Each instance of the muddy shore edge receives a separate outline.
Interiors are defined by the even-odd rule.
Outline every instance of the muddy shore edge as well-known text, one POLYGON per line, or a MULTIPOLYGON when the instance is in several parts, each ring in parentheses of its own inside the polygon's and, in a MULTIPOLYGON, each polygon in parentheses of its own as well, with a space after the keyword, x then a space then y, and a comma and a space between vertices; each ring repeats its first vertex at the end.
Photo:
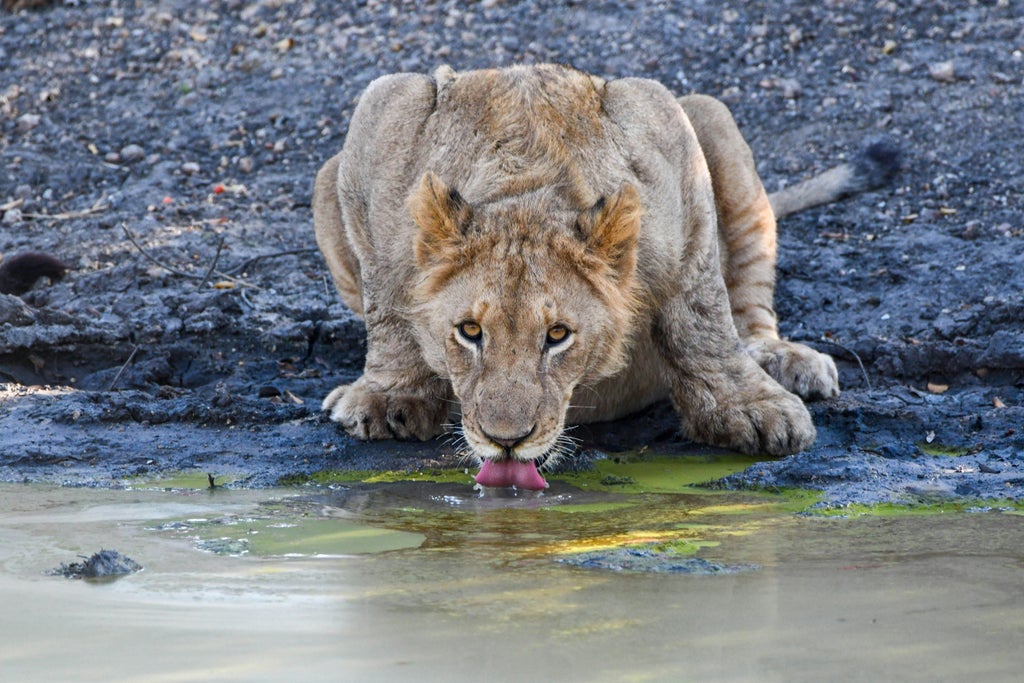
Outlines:
MULTIPOLYGON (((355 98, 372 79, 385 73, 556 61, 608 76, 638 75, 657 79, 679 94, 702 91, 727 101, 748 139, 769 190, 843 162, 879 134, 898 140, 905 167, 890 186, 792 217, 780 225, 777 302, 782 334, 835 355, 844 392, 840 399, 811 405, 820 438, 803 454, 757 464, 718 485, 760 489, 795 487, 823 490, 825 504, 1024 500, 1024 154, 1019 132, 1024 126, 1024 28, 1010 2, 829 3, 588 3, 486 2, 466 8, 443 2, 330 4, 306 1, 129 3, 107 0, 0 13, 0 252, 5 260, 30 250, 51 253, 72 267, 62 280, 0 297, 0 480, 115 487, 125 479, 195 468, 239 477, 235 485, 260 487, 323 470, 405 470, 466 465, 442 443, 358 443, 343 434, 317 410, 326 391, 359 375, 365 347, 363 327, 340 303, 313 242, 309 197, 316 168, 341 147, 355 98)), ((618 452, 685 453, 696 449, 678 438, 670 407, 661 404, 629 420, 582 430, 582 461, 618 452)))

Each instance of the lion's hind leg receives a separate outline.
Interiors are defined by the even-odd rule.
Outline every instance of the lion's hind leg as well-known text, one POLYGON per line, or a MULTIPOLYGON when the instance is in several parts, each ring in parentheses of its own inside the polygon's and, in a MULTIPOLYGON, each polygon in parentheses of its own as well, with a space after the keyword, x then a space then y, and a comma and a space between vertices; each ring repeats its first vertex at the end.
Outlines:
POLYGON ((768 198, 755 167, 752 154, 725 105, 708 96, 692 95, 679 99, 694 128, 710 170, 717 211, 721 262, 734 324, 749 353, 767 373, 787 389, 806 399, 835 397, 839 394, 838 374, 833 359, 802 344, 780 340, 773 303, 776 259, 776 222, 768 198))

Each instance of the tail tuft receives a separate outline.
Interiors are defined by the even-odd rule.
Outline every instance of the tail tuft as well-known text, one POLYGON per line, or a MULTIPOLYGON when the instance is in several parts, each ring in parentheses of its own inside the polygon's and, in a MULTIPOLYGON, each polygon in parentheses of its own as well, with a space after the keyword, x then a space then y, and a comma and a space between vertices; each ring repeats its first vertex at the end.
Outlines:
POLYGON ((901 168, 902 154, 898 142, 889 137, 881 137, 870 141, 851 161, 837 166, 809 179, 770 195, 769 200, 777 219, 819 205, 833 202, 850 195, 880 188, 890 183, 901 168))
POLYGON ((853 180, 854 186, 849 188, 847 193, 852 193, 880 188, 889 184, 901 169, 902 165, 902 151, 898 143, 894 138, 883 136, 869 141, 867 145, 859 152, 853 161, 853 180))

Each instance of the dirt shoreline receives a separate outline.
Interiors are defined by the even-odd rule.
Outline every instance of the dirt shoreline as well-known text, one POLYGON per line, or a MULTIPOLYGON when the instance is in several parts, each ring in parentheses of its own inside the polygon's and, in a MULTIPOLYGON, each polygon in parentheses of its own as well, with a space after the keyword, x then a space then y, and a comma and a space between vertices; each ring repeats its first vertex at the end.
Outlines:
MULTIPOLYGON (((906 167, 892 186, 790 218, 780 226, 778 306, 783 334, 835 355, 844 392, 838 400, 812 405, 820 439, 807 453, 762 463, 725 480, 723 485, 763 488, 794 486, 824 489, 826 504, 1024 498, 1024 149, 1018 133, 1024 126, 1024 28, 1010 2, 822 3, 606 3, 486 2, 461 10, 435 1, 405 5, 369 2, 346 9, 309 1, 124 3, 111 0, 0 14, 0 249, 5 259, 28 250, 48 251, 74 267, 63 280, 0 298, 0 480, 108 486, 128 477, 199 467, 240 476, 238 485, 269 486, 284 476, 330 469, 398 469, 458 466, 460 460, 441 443, 355 443, 322 417, 316 406, 330 388, 359 374, 365 342, 362 325, 339 303, 313 241, 309 203, 313 174, 342 145, 353 100, 373 77, 396 71, 428 72, 441 62, 463 69, 523 62, 560 61, 603 75, 653 77, 680 94, 697 90, 724 98, 735 112, 770 190, 835 165, 884 132, 903 146, 906 167)), ((589 456, 646 447, 648 453, 686 452, 667 406, 656 406, 634 419, 582 431, 589 456)))

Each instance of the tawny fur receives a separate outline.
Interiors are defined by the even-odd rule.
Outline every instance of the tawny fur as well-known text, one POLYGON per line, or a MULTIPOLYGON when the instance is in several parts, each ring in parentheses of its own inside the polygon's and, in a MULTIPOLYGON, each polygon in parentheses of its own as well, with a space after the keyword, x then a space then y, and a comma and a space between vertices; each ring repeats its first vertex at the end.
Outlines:
POLYGON ((558 448, 565 423, 620 418, 668 395, 679 411, 683 432, 699 441, 751 453, 785 454, 809 447, 816 433, 801 398, 839 394, 833 360, 804 346, 779 340, 773 303, 776 220, 748 148, 725 106, 710 97, 675 98, 659 83, 643 79, 603 80, 565 67, 544 65, 461 73, 443 67, 430 78, 406 73, 377 79, 360 98, 343 150, 322 167, 313 194, 316 237, 344 302, 367 321, 368 351, 363 377, 332 391, 323 407, 353 435, 363 438, 429 438, 440 432, 452 405, 460 406, 463 436, 478 457, 538 459, 558 448))

